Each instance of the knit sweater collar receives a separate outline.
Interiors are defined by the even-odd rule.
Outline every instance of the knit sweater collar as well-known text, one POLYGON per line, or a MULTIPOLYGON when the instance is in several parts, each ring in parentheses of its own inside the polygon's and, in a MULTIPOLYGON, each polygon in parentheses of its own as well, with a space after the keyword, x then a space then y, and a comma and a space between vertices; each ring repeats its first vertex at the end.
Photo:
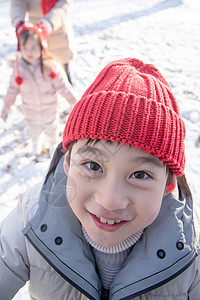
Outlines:
POLYGON ((118 244, 114 246, 109 247, 107 246, 103 246, 95 243, 89 236, 86 231, 84 227, 82 225, 82 231, 85 238, 92 247, 101 252, 106 253, 112 254, 113 253, 118 253, 124 251, 132 246, 139 240, 143 233, 143 230, 141 230, 136 233, 135 233, 129 237, 125 240, 118 244))

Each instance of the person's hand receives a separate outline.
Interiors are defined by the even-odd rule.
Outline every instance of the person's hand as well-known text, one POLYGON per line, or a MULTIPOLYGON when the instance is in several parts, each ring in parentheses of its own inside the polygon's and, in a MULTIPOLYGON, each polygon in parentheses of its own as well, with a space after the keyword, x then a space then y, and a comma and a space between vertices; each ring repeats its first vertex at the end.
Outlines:
POLYGON ((6 118, 10 109, 10 107, 6 105, 4 105, 4 106, 1 113, 1 118, 4 118, 2 119, 6 118))
POLYGON ((24 24, 24 20, 19 20, 16 24, 15 26, 16 34, 19 28, 20 27, 24 24))
POLYGON ((37 23, 38 27, 42 30, 42 38, 45 40, 47 40, 49 37, 52 31, 52 27, 50 23, 46 21, 38 21, 37 23))

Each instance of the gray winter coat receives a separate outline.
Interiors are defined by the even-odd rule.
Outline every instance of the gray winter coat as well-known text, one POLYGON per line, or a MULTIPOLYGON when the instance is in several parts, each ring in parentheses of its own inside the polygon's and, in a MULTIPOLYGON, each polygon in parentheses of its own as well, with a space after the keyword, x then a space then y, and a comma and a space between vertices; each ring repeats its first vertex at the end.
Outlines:
POLYGON ((194 227, 192 201, 188 200, 180 201, 175 194, 164 197, 160 212, 157 218, 144 232, 143 236, 136 244, 124 264, 122 268, 113 281, 107 299, 101 295, 101 283, 97 274, 93 255, 90 246, 84 238, 79 221, 73 213, 67 201, 65 190, 67 179, 63 169, 64 152, 61 147, 55 156, 43 186, 38 185, 26 192, 19 201, 17 208, 4 220, 0 226, 1 239, 0 244, 0 300, 6 300, 11 299, 26 281, 30 280, 30 291, 31 299, 43 300, 106 299, 117 300, 121 299, 152 300, 198 300, 200 296, 200 260, 198 254, 198 241, 194 227))

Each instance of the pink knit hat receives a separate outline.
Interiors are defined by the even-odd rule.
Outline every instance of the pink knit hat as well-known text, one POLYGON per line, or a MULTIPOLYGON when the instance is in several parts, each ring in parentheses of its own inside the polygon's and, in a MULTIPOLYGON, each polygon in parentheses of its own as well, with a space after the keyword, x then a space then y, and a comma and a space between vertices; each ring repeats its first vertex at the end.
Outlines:
POLYGON ((67 121, 63 136, 63 147, 68 150, 70 143, 75 140, 86 139, 93 139, 110 140, 113 142, 120 142, 125 145, 131 145, 136 148, 140 148, 158 158, 170 167, 172 171, 176 176, 184 175, 185 159, 184 149, 185 127, 183 120, 181 119, 178 104, 173 94, 169 85, 158 70, 154 66, 149 64, 145 64, 137 59, 128 58, 111 62, 101 71, 95 80, 86 91, 79 102, 74 107, 67 121))

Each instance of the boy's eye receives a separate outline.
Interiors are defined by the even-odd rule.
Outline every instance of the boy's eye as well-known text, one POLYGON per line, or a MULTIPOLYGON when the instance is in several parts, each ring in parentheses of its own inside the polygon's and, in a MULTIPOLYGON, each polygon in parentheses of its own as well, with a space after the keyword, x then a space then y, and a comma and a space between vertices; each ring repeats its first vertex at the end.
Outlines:
POLYGON ((150 175, 144 171, 136 171, 138 172, 134 172, 131 176, 132 178, 139 179, 146 179, 150 178, 150 175))
POLYGON ((87 168, 93 171, 98 172, 102 172, 102 169, 98 163, 92 162, 88 162, 84 164, 87 168))

